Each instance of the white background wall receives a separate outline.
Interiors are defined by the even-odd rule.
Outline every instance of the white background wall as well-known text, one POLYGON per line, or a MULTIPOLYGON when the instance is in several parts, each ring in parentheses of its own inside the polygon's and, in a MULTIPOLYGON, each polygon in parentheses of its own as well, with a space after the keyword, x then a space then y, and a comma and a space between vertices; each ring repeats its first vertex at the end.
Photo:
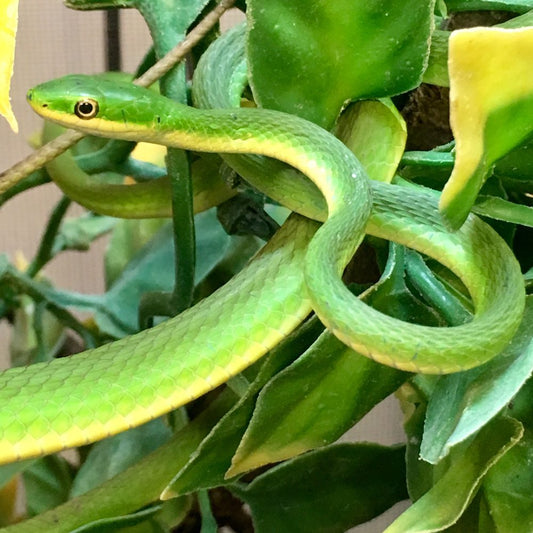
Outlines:
MULTIPOLYGON (((40 119, 32 113, 25 100, 25 92, 37 83, 69 73, 95 73, 104 70, 103 40, 104 36, 104 18, 102 12, 82 12, 66 9, 60 0, 20 0, 20 11, 14 74, 11 92, 13 108, 19 122, 20 133, 15 135, 4 120, 0 119, 0 170, 4 170, 31 151, 27 144, 28 139, 39 129, 40 119)), ((28 259, 33 256, 49 212, 61 195, 52 183, 24 193, 0 208, 0 252, 6 252, 12 257, 21 251, 28 259)), ((101 256, 105 247, 105 239, 96 244, 90 253, 64 253, 46 268, 47 275, 60 287, 86 293, 103 291, 101 256)), ((387 444, 402 441, 401 415, 394 400, 388 400, 381 405, 350 434, 350 439, 375 441, 387 444)), ((142 19, 135 10, 122 10, 122 41, 124 70, 133 71, 149 45, 150 37, 142 19)), ((375 523, 353 529, 359 533, 378 533, 390 522, 396 509, 375 523)), ((7 361, 8 328, 0 323, 0 367, 6 367, 7 361)), ((71 212, 81 212, 75 206, 71 212)), ((231 15, 225 22, 231 23, 231 15)))

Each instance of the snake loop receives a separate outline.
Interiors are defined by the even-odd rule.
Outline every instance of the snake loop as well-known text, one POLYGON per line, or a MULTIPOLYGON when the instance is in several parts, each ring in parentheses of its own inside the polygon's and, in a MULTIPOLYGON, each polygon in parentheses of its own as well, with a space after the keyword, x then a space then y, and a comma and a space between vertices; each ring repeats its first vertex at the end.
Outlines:
POLYGON ((228 154, 226 160, 263 192, 324 224, 317 230, 317 223, 294 214, 252 262, 224 287, 181 315, 141 333, 65 359, 0 373, 0 463, 35 456, 90 442, 143 423, 201 395, 247 367, 292 331, 313 308, 331 331, 354 349, 379 361, 407 370, 434 373, 452 372, 476 366, 500 352, 518 328, 524 305, 524 287, 518 263, 502 239, 487 224, 472 216, 458 233, 449 233, 439 220, 437 196, 429 191, 369 182, 357 159, 342 143, 320 128, 294 116, 261 109, 202 110, 183 106, 139 87, 85 76, 71 76, 37 86, 27 96, 34 109, 45 118, 87 133, 131 140, 143 140, 180 148, 228 154), (340 281, 341 272, 366 232, 410 246, 442 262, 459 276, 469 290, 476 308, 473 321, 451 328, 432 328, 401 322, 373 310, 352 296, 340 281), (281 166, 269 158, 275 158, 292 167, 281 166), (314 183, 311 188, 302 173, 314 183), (76 116, 76 107, 84 117, 76 116))

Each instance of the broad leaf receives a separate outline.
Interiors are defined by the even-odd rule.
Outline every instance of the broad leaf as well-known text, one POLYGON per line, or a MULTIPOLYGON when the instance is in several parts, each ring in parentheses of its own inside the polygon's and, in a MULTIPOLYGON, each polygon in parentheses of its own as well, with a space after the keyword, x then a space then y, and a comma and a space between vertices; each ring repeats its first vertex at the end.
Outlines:
POLYGON ((227 483, 227 472, 231 465, 232 458, 240 442, 252 415, 258 393, 265 384, 278 372, 288 365, 314 341, 322 328, 318 319, 312 319, 300 327, 273 349, 266 359, 251 386, 231 410, 215 425, 210 433, 191 456, 189 461, 175 477, 162 494, 163 499, 198 490, 218 486, 227 483))
POLYGON ((533 142, 529 140, 511 151, 503 157, 495 164, 493 172, 495 176, 508 180, 516 181, 516 185, 522 185, 525 190, 533 190, 533 142))
POLYGON ((420 445, 423 432, 425 413, 426 415, 426 405, 425 400, 420 392, 413 389, 410 383, 406 383, 400 390, 398 394, 400 400, 400 404, 405 415, 404 427, 406 434, 406 471, 407 487, 410 499, 415 502, 427 492, 432 487, 434 479, 434 466, 420 459, 420 445))
MULTIPOLYGON (((329 332, 325 332, 297 361, 280 373, 267 384, 259 396, 254 415, 233 460, 228 475, 235 475, 260 466, 289 458, 309 450, 334 442, 363 417, 374 406, 397 389, 406 378, 408 374, 377 363, 356 353, 339 341, 329 332)), ((388 262, 381 280, 367 292, 364 298, 368 304, 400 319, 409 320, 415 317, 426 324, 438 324, 437 318, 431 309, 415 298, 406 285, 404 267, 404 248, 391 244, 388 262)))
POLYGON ((167 223, 167 219, 146 219, 134 220, 124 219, 117 222, 113 230, 110 242, 105 255, 105 274, 106 286, 108 290, 116 281, 129 263, 135 256, 150 240, 161 227, 167 223))
POLYGON ((345 101, 396 95, 416 87, 420 82, 426 64, 433 21, 434 0, 385 0, 378 3, 365 2, 317 0, 310 4, 308 0, 268 0, 249 0, 247 15, 249 24, 248 55, 251 76, 250 81, 256 101, 263 107, 277 109, 301 116, 326 128, 331 128, 345 101))
POLYGON ((148 423, 99 442, 93 446, 74 480, 70 494, 71 498, 87 492, 121 472, 166 442, 171 437, 172 433, 169 427, 165 425, 161 419, 156 419, 148 423))
POLYGON ((72 469, 66 460, 58 455, 50 455, 37 460, 28 467, 22 473, 28 505, 28 513, 30 516, 37 515, 62 503, 68 499, 69 490, 72 482, 72 469))
POLYGON ((319 449, 277 466, 256 478, 251 484, 245 487, 229 487, 250 506, 256 533, 308 533, 315 530, 324 533, 343 533, 349 528, 367 521, 383 512, 397 502, 406 498, 404 457, 405 449, 401 447, 388 447, 366 444, 339 444, 319 449))
POLYGON ((514 419, 501 417, 494 420, 479 432, 473 440, 459 450, 450 462, 450 466, 430 490, 419 499, 388 528, 384 533, 427 533, 444 530, 456 522, 470 503, 488 470, 511 448, 520 440, 523 432, 522 425, 514 419))
POLYGON ((92 242, 101 236, 111 231, 117 222, 117 219, 105 216, 98 216, 91 213, 88 213, 76 218, 68 218, 63 221, 59 231, 54 242, 53 255, 55 255, 61 251, 66 250, 74 250, 83 251, 88 250, 92 242))
POLYGON ((161 507, 159 504, 128 515, 120 516, 98 520, 91 523, 75 529, 70 533, 112 533, 141 523, 154 516, 159 511, 161 507))
POLYGON ((447 62, 448 60, 448 43, 450 32, 439 30, 437 29, 433 31, 431 38, 431 45, 427 68, 423 76, 423 82, 446 87, 449 86, 449 79, 447 62))
POLYGON ((261 392, 252 420, 234 457, 228 475, 233 476, 263 465, 280 461, 335 441, 357 422, 373 407, 396 389, 407 378, 405 373, 377 363, 354 352, 329 333, 324 333, 307 352, 292 365, 275 377, 261 392))
POLYGON ((515 533, 528 533, 533 531, 533 477, 532 473, 533 455, 533 434, 527 430, 520 442, 506 453, 488 472, 483 483, 483 495, 491 517, 497 531, 511 531, 515 533))
POLYGON ((450 11, 461 11, 484 10, 506 10, 519 13, 523 13, 533 8, 533 0, 446 0, 446 5, 450 11))
POLYGON ((531 374, 533 370, 533 295, 527 298, 527 304, 522 323, 510 346, 501 354, 484 365, 471 370, 442 377, 433 392, 428 407, 425 431, 421 451, 421 457, 431 463, 436 463, 447 455, 450 448, 468 438, 482 427, 511 401, 531 374))
POLYGON ((476 214, 489 217, 494 219, 530 227, 533 227, 533 207, 523 205, 508 201, 502 198, 490 196, 480 195, 472 209, 476 214))

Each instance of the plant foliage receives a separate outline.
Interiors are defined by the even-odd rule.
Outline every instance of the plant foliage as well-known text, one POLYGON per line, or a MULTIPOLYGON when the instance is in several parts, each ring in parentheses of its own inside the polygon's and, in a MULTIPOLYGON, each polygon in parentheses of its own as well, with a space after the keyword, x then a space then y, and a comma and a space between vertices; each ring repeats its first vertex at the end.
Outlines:
MULTIPOLYGON (((221 389, 160 419, 81 449, 74 464, 57 454, 0 467, 0 523, 7 531, 144 532, 182 531, 192 521, 204 533, 226 524, 236 530, 269 533, 340 533, 379 515, 399 501, 410 499, 412 505, 385 530, 389 533, 441 531, 529 533, 533 529, 533 299, 530 294, 520 329, 503 353, 482 366, 442 377, 408 373, 376 363, 350 350, 312 316, 263 358, 221 389), (405 415, 405 445, 336 442, 378 404, 395 392, 405 415), (14 502, 22 484, 28 500, 24 515, 19 517, 14 502)), ((417 0, 369 2, 346 0, 248 0, 236 3, 246 17, 245 27, 234 30, 234 50, 244 51, 247 64, 236 60, 233 82, 243 105, 255 105, 299 115, 335 133, 360 159, 373 179, 442 190, 446 184, 443 215, 452 227, 460 224, 471 208, 505 238, 520 263, 527 292, 533 291, 533 77, 532 1, 417 0), (489 10, 500 10, 507 20, 500 28, 478 27, 465 33, 450 31, 450 24, 468 23, 462 12, 475 10, 481 18, 489 10), (448 85, 451 89, 452 131, 448 130, 448 85), (414 138, 427 137, 424 147, 414 138)), ((196 216, 196 271, 187 261, 189 218, 122 220, 89 212, 72 220, 64 217, 70 200, 64 197, 53 211, 38 250, 28 265, 15 264, 5 255, 0 256, 0 317, 12 323, 11 358, 14 367, 71 354, 73 343, 87 349, 128 335, 181 310, 176 295, 199 302, 238 272, 284 220, 288 211, 252 188, 216 155, 185 154, 171 149, 167 160, 169 171, 192 172, 194 179, 216 176, 238 185, 239 197, 196 216), (105 259, 106 293, 84 296, 55 287, 46 277, 45 265, 66 250, 85 250, 101 235, 111 235, 105 259), (73 310, 88 311, 90 318, 81 321, 73 310)), ((451 326, 469 319, 473 305, 460 282, 436 262, 396 244, 368 237, 344 276, 351 289, 373 307, 398 318, 430 326, 451 326)), ((216 5, 213 0, 69 0, 67 6, 78 10, 134 8, 147 19, 155 49, 139 60, 139 74, 184 38, 190 27, 216 5)), ((148 147, 140 157, 130 143, 86 139, 69 154, 97 182, 149 181, 166 173, 157 148, 148 147)), ((13 56, 16 2, 4 2, 9 16, 0 20, 1 111, 14 124, 7 97, 13 56)), ((162 94, 192 104, 185 67, 178 65, 160 84, 162 94)), ((0 194, 0 203, 51 179, 45 167, 0 194)), ((190 72, 221 33, 215 25, 186 58, 190 72)))

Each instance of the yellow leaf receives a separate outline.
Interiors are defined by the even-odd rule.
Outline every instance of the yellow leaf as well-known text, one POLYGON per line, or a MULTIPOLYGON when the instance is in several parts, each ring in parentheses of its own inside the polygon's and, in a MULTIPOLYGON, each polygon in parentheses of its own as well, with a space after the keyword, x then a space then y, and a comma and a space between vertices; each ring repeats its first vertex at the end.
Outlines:
POLYGON ((14 132, 18 132, 18 125, 10 104, 9 93, 10 83, 13 71, 13 66, 15 50, 15 42, 18 18, 18 0, 0 0, 0 114, 6 118, 11 127, 14 132))
POLYGON ((456 143, 456 157, 453 171, 442 193, 440 204, 441 212, 453 228, 458 228, 463 223, 494 163, 508 152, 523 142, 533 131, 533 27, 510 29, 480 27, 452 32, 449 44, 450 106, 450 121, 456 143))

